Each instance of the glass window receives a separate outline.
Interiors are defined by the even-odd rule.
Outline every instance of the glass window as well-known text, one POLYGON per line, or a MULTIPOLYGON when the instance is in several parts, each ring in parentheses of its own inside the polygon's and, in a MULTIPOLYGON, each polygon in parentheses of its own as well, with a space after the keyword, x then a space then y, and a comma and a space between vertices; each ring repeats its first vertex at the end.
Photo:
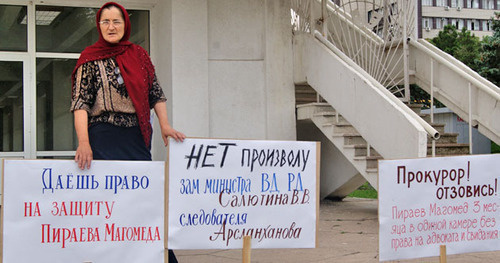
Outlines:
POLYGON ((422 5, 425 6, 432 6, 432 2, 434 1, 431 0, 422 0, 422 5))
POLYGON ((451 3, 451 7, 463 7, 463 0, 452 0, 451 3))
POLYGON ((23 62, 10 62, 0 61, 0 130, 2 131, 0 134, 0 152, 16 152, 23 151, 24 146, 23 133, 24 132, 23 117, 23 62))
POLYGON ((457 23, 458 23, 457 29, 462 30, 462 29, 465 25, 465 21, 462 19, 458 19, 457 23))
POLYGON ((482 28, 483 26, 482 30, 485 31, 490 31, 490 25, 489 21, 485 20, 483 20, 482 23, 482 28))
POLYGON ((436 0, 436 6, 440 6, 439 7, 443 6, 447 6, 447 0, 436 0))
POLYGON ((27 51, 27 27, 26 18, 27 10, 26 6, 12 6, 0 5, 0 51, 27 51))
POLYGON ((479 0, 467 0, 467 8, 477 8, 475 9, 479 8, 479 0))
POLYGON ((488 0, 487 3, 488 1, 486 9, 492 10, 493 8, 494 10, 494 0, 488 0))
POLYGON ((92 44, 98 40, 95 23, 95 15, 96 9, 88 8, 41 6, 36 6, 36 48, 38 52, 68 52, 79 53, 87 46, 92 44))
POLYGON ((432 26, 432 18, 423 18, 422 20, 424 29, 430 29, 432 26))
MULTIPOLYGON (((49 6, 36 6, 36 26, 37 52, 62 52, 79 53, 86 47, 94 43, 98 40, 98 35, 95 20, 95 16, 98 9, 92 8, 71 7, 49 6)), ((131 32, 130 41, 140 45, 149 51, 149 12, 140 10, 128 10, 130 18, 132 30, 131 32)))
POLYGON ((444 18, 437 18, 435 19, 436 23, 436 29, 442 29, 443 25, 443 22, 444 18))
POLYGON ((444 26, 448 25, 450 22, 448 18, 442 18, 442 26, 444 29, 444 26))
POLYGON ((68 151, 76 149, 77 141, 73 126, 73 115, 69 110, 71 98, 71 82, 70 77, 77 60, 69 59, 47 59, 37 59, 37 85, 36 89, 37 107, 37 151, 68 151))

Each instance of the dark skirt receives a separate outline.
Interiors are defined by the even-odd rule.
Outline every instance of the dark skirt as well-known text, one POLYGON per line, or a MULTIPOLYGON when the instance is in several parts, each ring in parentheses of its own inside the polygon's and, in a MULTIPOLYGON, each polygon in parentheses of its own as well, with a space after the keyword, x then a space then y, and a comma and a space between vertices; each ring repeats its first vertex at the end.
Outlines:
POLYGON ((92 150, 94 160, 151 160, 150 147, 146 147, 139 126, 131 127, 121 127, 108 123, 96 123, 89 126, 89 140, 92 150))
MULTIPOLYGON (((121 127, 108 123, 96 123, 89 126, 89 140, 93 153, 93 160, 152 160, 150 151, 150 147, 147 147, 144 141, 139 127, 121 127)), ((168 250, 169 263, 176 263, 178 262, 172 250, 168 250)))

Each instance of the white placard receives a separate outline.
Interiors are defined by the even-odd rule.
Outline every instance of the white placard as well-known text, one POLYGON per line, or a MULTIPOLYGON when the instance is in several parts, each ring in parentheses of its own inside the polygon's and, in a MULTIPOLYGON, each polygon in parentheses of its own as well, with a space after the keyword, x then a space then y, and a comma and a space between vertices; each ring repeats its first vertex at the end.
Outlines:
POLYGON ((500 240, 498 234, 500 227, 500 204, 498 184, 500 179, 500 154, 495 155, 485 155, 399 160, 385 160, 379 162, 379 220, 380 224, 379 241, 380 261, 436 256, 439 256, 439 245, 446 245, 446 254, 454 254, 500 250, 500 240))
POLYGON ((164 213, 165 163, 145 161, 93 161, 91 170, 79 170, 74 161, 52 160, 4 160, 3 245, 3 262, 44 262, 48 263, 61 262, 164 262, 164 213))
POLYGON ((311 142, 197 139, 187 139, 182 143, 170 142, 168 160, 169 164, 168 247, 172 249, 211 249, 242 248, 244 234, 252 237, 252 248, 314 248, 316 243, 318 200, 317 194, 318 156, 319 143, 311 142))

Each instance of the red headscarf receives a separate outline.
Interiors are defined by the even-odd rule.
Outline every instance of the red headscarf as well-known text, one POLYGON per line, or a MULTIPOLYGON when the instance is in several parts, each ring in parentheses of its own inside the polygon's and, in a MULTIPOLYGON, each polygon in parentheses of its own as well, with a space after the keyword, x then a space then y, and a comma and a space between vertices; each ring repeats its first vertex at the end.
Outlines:
POLYGON ((129 16, 124 7, 114 2, 108 2, 101 7, 97 13, 96 18, 96 23, 99 34, 99 40, 92 45, 84 49, 79 58, 72 75, 73 86, 74 88, 75 74, 79 67, 87 62, 114 57, 117 62, 127 90, 135 109, 145 144, 149 148, 151 139, 152 129, 150 122, 149 93, 149 87, 152 85, 154 77, 154 68, 147 52, 143 48, 128 41, 130 36, 131 26, 129 16), (124 20, 124 36, 118 43, 114 44, 108 42, 103 38, 99 23, 102 10, 111 6, 115 6, 121 10, 124 20))

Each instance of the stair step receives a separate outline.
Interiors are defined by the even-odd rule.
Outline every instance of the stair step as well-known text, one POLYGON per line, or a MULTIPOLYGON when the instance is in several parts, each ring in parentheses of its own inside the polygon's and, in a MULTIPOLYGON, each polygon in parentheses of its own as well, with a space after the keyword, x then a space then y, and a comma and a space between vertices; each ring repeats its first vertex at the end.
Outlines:
POLYGON ((318 112, 333 111, 333 109, 329 104, 325 103, 312 102, 310 103, 296 105, 297 113, 297 120, 302 120, 309 119, 315 115, 318 112))
MULTIPOLYGON (((458 133, 442 133, 441 135, 440 133, 440 137, 437 141, 436 139, 436 144, 452 144, 457 143, 458 133)), ((429 136, 428 135, 428 140, 429 144, 432 142, 429 136)))
POLYGON ((431 126, 435 129, 441 134, 445 133, 444 129, 445 125, 446 124, 440 123, 430 123, 431 126))
MULTIPOLYGON (((436 144, 436 155, 445 156, 464 155, 468 155, 469 153, 469 145, 467 144, 458 144, 453 143, 449 144, 436 144)), ((428 144, 427 155, 431 156, 432 152, 432 148, 431 144, 428 144)))
POLYGON ((328 128, 333 128, 333 132, 336 133, 357 133, 357 130, 350 124, 346 122, 341 122, 337 123, 333 122, 328 122, 323 124, 323 127, 328 128))
MULTIPOLYGON (((357 157, 361 157, 359 156, 366 157, 367 157, 367 145, 365 144, 355 144, 353 145, 344 145, 344 148, 347 149, 354 149, 354 156, 357 157)), ((370 147, 370 157, 373 156, 380 156, 380 154, 372 147, 370 147)))
MULTIPOLYGON (((318 112, 315 113, 314 116, 319 116, 330 117, 334 117, 336 116, 336 112, 335 112, 332 107, 332 110, 330 110, 318 112)), ((340 118, 340 115, 339 116, 340 118)))
POLYGON ((384 159, 384 157, 380 156, 367 156, 366 159, 368 161, 366 165, 367 170, 368 169, 375 168, 378 170, 378 161, 384 159))
POLYGON ((309 95, 312 94, 316 95, 318 93, 313 90, 311 88, 310 90, 308 89, 296 89, 295 93, 298 94, 305 94, 309 95))
POLYGON ((311 108, 318 109, 314 112, 323 111, 322 109, 328 108, 333 110, 333 107, 328 104, 329 103, 319 102, 314 102, 303 105, 299 105, 295 107, 300 108, 311 108))
POLYGON ((369 169, 373 168, 378 169, 378 160, 380 160, 384 158, 381 156, 357 156, 353 158, 355 159, 353 160, 360 161, 366 161, 366 168, 369 169))
POLYGON ((406 104, 408 107, 416 113, 419 114, 421 113, 421 110, 424 105, 423 104, 419 104, 409 103, 411 104, 406 104))
POLYGON ((431 123, 431 115, 429 114, 420 113, 419 115, 422 119, 428 123, 431 123))
POLYGON ((367 145, 366 144, 366 141, 360 134, 356 133, 336 133, 331 136, 335 138, 342 137, 344 138, 344 145, 363 144, 367 145))
POLYGON ((296 99, 296 103, 297 105, 301 105, 315 102, 317 101, 316 97, 312 98, 305 97, 301 97, 296 99))
POLYGON ((307 85, 296 85, 295 88, 295 93, 296 105, 301 105, 309 103, 318 102, 318 98, 319 100, 320 101, 324 101, 324 99, 320 96, 318 97, 318 93, 311 87, 307 85))

